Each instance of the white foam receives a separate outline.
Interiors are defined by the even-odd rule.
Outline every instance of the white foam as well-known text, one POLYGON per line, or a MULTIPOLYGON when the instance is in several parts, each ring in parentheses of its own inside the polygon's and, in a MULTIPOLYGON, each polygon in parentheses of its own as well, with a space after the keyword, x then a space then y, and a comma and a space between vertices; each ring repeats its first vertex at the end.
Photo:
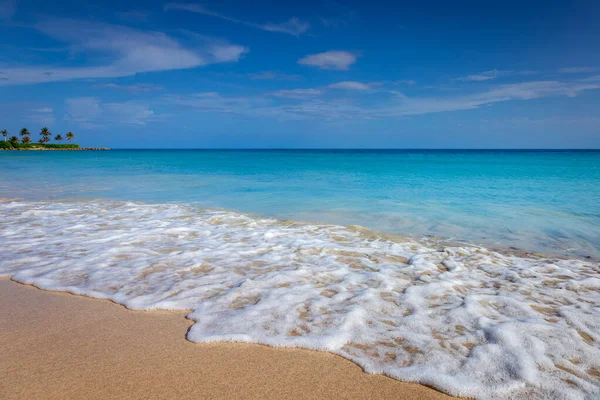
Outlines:
POLYGON ((256 218, 230 212, 203 210, 191 206, 171 204, 156 205, 102 201, 56 202, 10 202, 0 202, 1 274, 41 288, 110 299, 132 309, 189 309, 194 323, 187 336, 193 342, 227 341, 255 342, 276 346, 294 346, 335 352, 360 364, 366 371, 430 385, 455 395, 502 399, 519 398, 593 398, 600 395, 600 322, 599 265, 590 262, 504 255, 479 247, 445 247, 391 238, 352 227, 307 224, 256 218))

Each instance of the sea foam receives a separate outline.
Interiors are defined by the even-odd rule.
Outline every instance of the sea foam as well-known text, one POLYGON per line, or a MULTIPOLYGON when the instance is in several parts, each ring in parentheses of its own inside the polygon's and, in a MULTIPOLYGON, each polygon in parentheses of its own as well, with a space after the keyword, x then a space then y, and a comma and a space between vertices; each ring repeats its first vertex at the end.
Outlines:
POLYGON ((187 336, 192 342, 234 341, 331 351, 352 360, 371 373, 382 373, 401 380, 424 383, 451 394, 485 399, 538 398, 585 399, 600 396, 600 267, 596 262, 504 254, 476 246, 443 245, 437 242, 395 238, 356 227, 311 224, 258 218, 233 212, 210 210, 179 204, 149 204, 92 200, 52 202, 0 201, 0 240, 2 244, 0 275, 45 289, 108 299, 135 310, 190 310, 189 318, 195 321, 187 336))

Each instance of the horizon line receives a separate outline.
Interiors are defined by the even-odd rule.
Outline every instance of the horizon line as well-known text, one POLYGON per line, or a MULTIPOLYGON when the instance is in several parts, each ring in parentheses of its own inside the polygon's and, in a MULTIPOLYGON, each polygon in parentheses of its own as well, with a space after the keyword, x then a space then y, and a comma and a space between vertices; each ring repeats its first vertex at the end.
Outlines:
POLYGON ((247 151, 255 151, 259 150, 268 151, 358 151, 447 151, 600 151, 600 148, 325 148, 294 148, 284 147, 280 148, 276 147, 242 147, 238 148, 220 147, 195 147, 185 148, 175 147, 171 148, 165 147, 164 148, 158 147, 137 148, 131 147, 110 147, 111 150, 201 150, 238 151, 242 150, 247 151))

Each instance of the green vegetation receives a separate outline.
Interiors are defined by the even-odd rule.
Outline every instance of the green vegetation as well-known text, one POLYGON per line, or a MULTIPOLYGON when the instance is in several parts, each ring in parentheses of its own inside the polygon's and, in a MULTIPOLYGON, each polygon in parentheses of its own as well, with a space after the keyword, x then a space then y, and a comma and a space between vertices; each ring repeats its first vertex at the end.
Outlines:
POLYGON ((0 141, 0 149, 39 149, 43 148, 54 149, 79 149, 79 145, 75 144, 57 144, 49 143, 51 144, 39 143, 20 143, 17 141, 0 141))
POLYGON ((27 143, 30 142, 30 133, 27 128, 22 128, 20 132, 21 138, 22 136, 22 141, 23 143, 27 143))
POLYGON ((70 143, 76 136, 71 132, 66 133, 64 137, 60 134, 57 134, 54 138, 55 141, 59 143, 49 143, 51 139, 52 135, 50 131, 47 127, 43 127, 40 131, 40 138, 36 144, 32 142, 30 131, 26 128, 22 128, 19 133, 21 137, 21 139, 13 135, 7 140, 9 134, 6 129, 0 130, 3 139, 0 143, 0 150, 14 150, 37 149, 41 149, 45 148, 50 149, 80 149, 79 145, 70 143), (69 142, 69 144, 62 144, 60 143, 65 137, 69 142))
POLYGON ((50 141, 51 133, 47 127, 43 127, 41 130, 40 134, 41 136, 40 142, 43 143, 47 143, 50 141))

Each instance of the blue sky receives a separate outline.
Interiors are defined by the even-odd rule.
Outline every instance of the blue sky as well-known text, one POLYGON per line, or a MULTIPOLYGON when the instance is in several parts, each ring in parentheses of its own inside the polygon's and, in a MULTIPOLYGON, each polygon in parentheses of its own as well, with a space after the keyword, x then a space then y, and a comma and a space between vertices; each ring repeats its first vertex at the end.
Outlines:
POLYGON ((470 1, 359 2, 311 1, 296 2, 238 1, 56 1, 0 0, 0 127, 15 135, 24 125, 36 134, 43 125, 55 133, 76 132, 79 144, 128 148, 156 147, 279 148, 600 148, 600 2, 594 1, 470 1))

